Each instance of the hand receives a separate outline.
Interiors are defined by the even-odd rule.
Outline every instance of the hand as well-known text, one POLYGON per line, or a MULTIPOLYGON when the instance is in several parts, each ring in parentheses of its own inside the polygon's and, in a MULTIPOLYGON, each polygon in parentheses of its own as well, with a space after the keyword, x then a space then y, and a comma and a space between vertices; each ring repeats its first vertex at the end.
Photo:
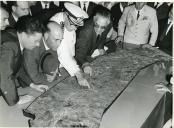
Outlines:
POLYGON ((103 49, 99 49, 99 53, 100 55, 104 55, 105 54, 105 50, 103 49))
POLYGON ((30 87, 38 91, 43 92, 47 91, 48 90, 48 86, 46 85, 37 85, 32 83, 31 82, 30 87))
POLYGON ((170 92, 171 93, 170 89, 169 91, 169 88, 166 87, 163 83, 160 83, 155 85, 157 87, 157 91, 160 92, 170 92))
POLYGON ((123 36, 119 36, 115 39, 115 43, 123 42, 123 36))
POLYGON ((89 74, 91 77, 92 75, 92 68, 89 66, 85 66, 83 69, 84 73, 89 74))
POLYGON ((59 71, 58 67, 55 71, 49 72, 53 75, 46 74, 47 80, 49 82, 50 82, 54 81, 59 71))
POLYGON ((75 75, 80 86, 87 87, 89 90, 90 86, 87 80, 83 77, 83 73, 80 71, 78 72, 76 72, 75 75))

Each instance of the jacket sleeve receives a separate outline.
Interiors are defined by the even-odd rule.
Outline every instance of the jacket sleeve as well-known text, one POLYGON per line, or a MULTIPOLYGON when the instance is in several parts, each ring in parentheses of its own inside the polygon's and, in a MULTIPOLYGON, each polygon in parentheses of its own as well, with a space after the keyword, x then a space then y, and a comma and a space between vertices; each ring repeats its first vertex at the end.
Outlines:
POLYGON ((39 52, 38 54, 39 49, 37 48, 32 49, 34 50, 25 50, 23 56, 24 54, 24 67, 27 73, 31 79, 34 84, 42 84, 47 82, 47 79, 45 74, 40 71, 39 70, 39 52))
MULTIPOLYGON (((72 49, 76 47, 72 46, 76 44, 71 44, 71 46, 63 45, 63 47, 58 48, 57 52, 58 56, 58 60, 60 61, 60 66, 64 67, 71 76, 72 76, 76 75, 74 74, 80 71, 79 65, 77 63, 74 57, 74 54, 73 52, 76 50, 72 49), (73 54, 71 54, 72 52, 73 54)), ((62 44, 65 44, 65 42, 62 42, 62 44)), ((65 41, 69 41, 67 40, 62 40, 65 41)), ((73 42, 68 42, 71 43, 73 42)))
POLYGON ((126 7, 124 10, 122 15, 119 21, 118 26, 118 36, 123 36, 124 35, 124 31, 126 26, 126 21, 129 9, 129 7, 126 7))
POLYGON ((87 62, 88 50, 90 46, 90 33, 91 35, 90 31, 86 31, 89 29, 86 30, 85 28, 83 29, 79 32, 79 34, 77 38, 76 44, 75 57, 79 64, 82 65, 86 62, 87 62))
POLYGON ((150 45, 154 46, 156 42, 158 34, 158 22, 157 17, 155 9, 151 14, 153 15, 149 18, 151 19, 150 23, 150 27, 151 37, 149 43, 150 45))
POLYGON ((2 94, 3 97, 7 103, 7 104, 11 106, 17 103, 19 99, 16 87, 15 80, 15 76, 13 74, 13 64, 15 55, 15 51, 12 49, 17 49, 17 45, 16 47, 13 43, 6 43, 6 44, 5 43, 1 49, 0 54, 0 82, 2 94), (12 45, 10 46, 8 46, 8 45, 12 45), (12 47, 14 48, 9 48, 12 47), (6 46, 7 44, 7 46, 6 48, 6 46))

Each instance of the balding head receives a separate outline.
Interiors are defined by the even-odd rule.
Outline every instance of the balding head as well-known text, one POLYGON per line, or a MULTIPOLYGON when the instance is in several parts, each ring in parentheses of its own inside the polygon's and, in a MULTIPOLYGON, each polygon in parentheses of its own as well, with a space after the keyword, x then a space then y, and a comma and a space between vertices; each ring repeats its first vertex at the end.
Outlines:
POLYGON ((44 34, 45 40, 47 45, 51 50, 56 51, 60 44, 63 38, 63 33, 61 25, 60 25, 57 23, 53 21, 50 21, 47 25, 48 30, 45 34, 45 36, 44 34))
POLYGON ((8 17, 9 19, 9 13, 2 7, 0 7, 0 15, 1 13, 0 20, 0 30, 4 30, 9 24, 8 17))

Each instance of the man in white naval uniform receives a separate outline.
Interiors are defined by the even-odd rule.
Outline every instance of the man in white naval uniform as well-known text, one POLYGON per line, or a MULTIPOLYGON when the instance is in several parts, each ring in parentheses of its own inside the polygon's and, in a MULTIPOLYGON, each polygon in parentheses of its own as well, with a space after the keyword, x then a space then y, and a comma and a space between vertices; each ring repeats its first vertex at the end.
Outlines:
POLYGON ((82 86, 84 86, 90 88, 88 81, 83 77, 83 74, 81 70, 74 57, 75 55, 75 48, 76 36, 76 32, 75 32, 78 26, 83 26, 84 22, 82 21, 86 18, 88 18, 88 14, 79 7, 71 3, 65 3, 64 5, 66 10, 67 11, 58 13, 49 20, 54 21, 62 25, 64 34, 63 39, 58 49, 57 48, 58 59, 60 62, 60 66, 64 67, 68 72, 71 76, 76 76, 78 83, 82 86))
POLYGON ((118 30, 118 37, 116 41, 117 43, 121 41, 122 42, 124 42, 125 46, 142 46, 147 47, 154 46, 156 42, 158 33, 158 23, 155 9, 151 8, 150 6, 146 5, 146 2, 136 2, 135 5, 133 5, 126 7, 119 21, 118 30), (149 36, 151 34, 150 38, 149 40, 149 36))

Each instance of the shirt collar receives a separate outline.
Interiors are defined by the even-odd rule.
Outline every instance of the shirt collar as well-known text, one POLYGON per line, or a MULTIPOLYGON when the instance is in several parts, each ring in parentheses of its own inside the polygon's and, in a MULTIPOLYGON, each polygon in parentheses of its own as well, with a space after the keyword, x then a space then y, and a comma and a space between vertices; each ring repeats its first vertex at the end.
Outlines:
POLYGON ((124 9, 123 8, 122 4, 120 2, 120 9, 122 13, 124 9))
POLYGON ((154 5, 155 6, 158 4, 157 8, 163 4, 163 2, 155 2, 154 5))
POLYGON ((20 42, 19 40, 19 42, 21 53, 24 49, 24 48, 20 42))
POLYGON ((18 21, 18 17, 12 13, 12 15, 15 21, 17 22, 18 21))
POLYGON ((141 10, 139 10, 137 10, 135 6, 134 4, 135 12, 138 13, 138 11, 139 11, 139 15, 140 13, 141 15, 144 10, 146 5, 145 4, 141 10))
POLYGON ((49 9, 50 3, 45 4, 45 3, 41 1, 42 8, 45 9, 45 6, 46 4, 49 9))
POLYGON ((42 41, 43 39, 43 43, 46 50, 49 50, 50 49, 45 42, 45 39, 43 37, 42 41))
POLYGON ((169 18, 168 20, 168 24, 171 23, 169 24, 173 24, 173 23, 169 18))
POLYGON ((24 49, 24 47, 22 46, 19 34, 17 32, 18 40, 20 47, 21 53, 24 49))

